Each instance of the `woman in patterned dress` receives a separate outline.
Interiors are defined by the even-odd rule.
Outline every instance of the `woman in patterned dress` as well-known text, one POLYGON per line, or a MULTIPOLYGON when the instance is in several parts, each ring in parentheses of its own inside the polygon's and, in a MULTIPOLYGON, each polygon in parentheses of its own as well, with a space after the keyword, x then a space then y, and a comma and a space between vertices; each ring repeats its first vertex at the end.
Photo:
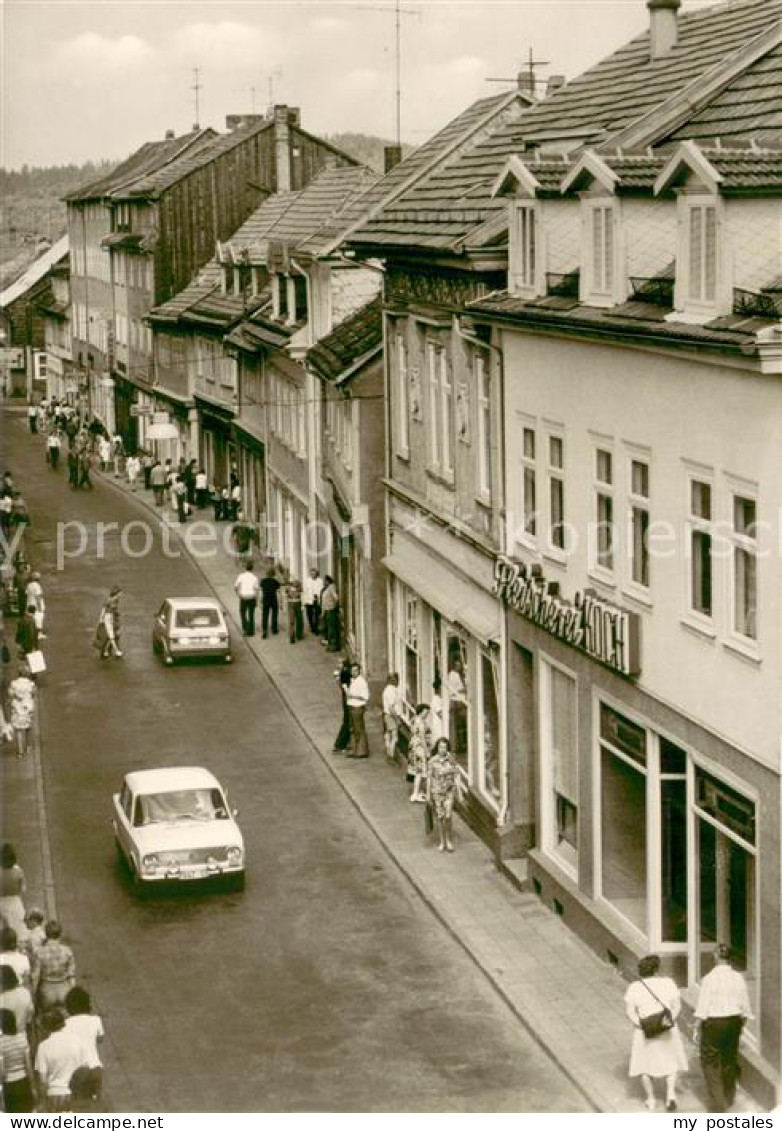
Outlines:
POLYGON ((29 667, 24 663, 19 663, 17 676, 10 684, 8 688, 8 700, 10 724, 14 731, 16 738, 18 759, 24 758, 28 749, 30 733, 32 728, 35 711, 36 695, 36 684, 30 677, 29 667))
POLYGON ((448 739, 442 736, 436 743, 427 767, 427 795, 433 807, 435 821, 439 838, 439 851, 454 852, 452 840, 452 814, 455 801, 462 788, 459 767, 451 751, 448 739))
POLYGON ((416 708, 409 735, 407 756, 408 764, 408 774, 413 774, 413 786, 409 801, 414 802, 426 803, 425 786, 429 753, 429 707, 425 704, 419 704, 416 708))

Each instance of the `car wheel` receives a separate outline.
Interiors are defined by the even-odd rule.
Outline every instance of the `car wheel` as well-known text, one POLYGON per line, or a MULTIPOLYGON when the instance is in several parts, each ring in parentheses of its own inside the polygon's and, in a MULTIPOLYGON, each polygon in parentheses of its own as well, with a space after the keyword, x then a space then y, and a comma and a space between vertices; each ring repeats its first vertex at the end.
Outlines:
POLYGON ((132 860, 128 860, 128 865, 130 872, 131 882, 131 886, 134 896, 139 899, 143 899, 146 895, 148 891, 147 885, 141 878, 132 860))
POLYGON ((243 892, 245 889, 245 870, 237 873, 231 874, 228 878, 228 889, 233 892, 243 892))
POLYGON ((117 864, 121 870, 126 871, 128 867, 127 859, 118 839, 115 838, 114 844, 117 864))

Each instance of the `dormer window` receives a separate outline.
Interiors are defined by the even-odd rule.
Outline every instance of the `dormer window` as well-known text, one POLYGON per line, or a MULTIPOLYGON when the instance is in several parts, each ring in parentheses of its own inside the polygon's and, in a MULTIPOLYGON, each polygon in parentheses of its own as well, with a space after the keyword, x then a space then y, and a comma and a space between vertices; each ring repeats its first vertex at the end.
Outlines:
POLYGON ((514 221, 511 231, 510 256, 513 291, 534 290, 536 282, 537 242, 537 222, 536 205, 532 202, 514 204, 514 221))
POLYGON ((687 205, 688 245, 688 299, 697 304, 714 304, 716 297, 716 208, 713 203, 703 204, 692 203, 687 205))
POLYGON ((288 320, 289 315, 288 294, 288 277, 280 274, 273 275, 273 308, 274 318, 280 320, 288 320))

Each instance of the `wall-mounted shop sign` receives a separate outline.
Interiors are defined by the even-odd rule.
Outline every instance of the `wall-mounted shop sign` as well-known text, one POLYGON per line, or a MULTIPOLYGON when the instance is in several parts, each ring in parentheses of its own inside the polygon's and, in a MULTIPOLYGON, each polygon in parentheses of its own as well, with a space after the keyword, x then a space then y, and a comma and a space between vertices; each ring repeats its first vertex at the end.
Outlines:
POLYGON ((494 593, 516 612, 566 643, 585 652, 593 658, 626 676, 637 677, 640 673, 640 617, 609 603, 590 590, 577 593, 571 602, 560 596, 558 583, 546 581, 539 565, 529 566, 500 555, 494 562, 494 593))

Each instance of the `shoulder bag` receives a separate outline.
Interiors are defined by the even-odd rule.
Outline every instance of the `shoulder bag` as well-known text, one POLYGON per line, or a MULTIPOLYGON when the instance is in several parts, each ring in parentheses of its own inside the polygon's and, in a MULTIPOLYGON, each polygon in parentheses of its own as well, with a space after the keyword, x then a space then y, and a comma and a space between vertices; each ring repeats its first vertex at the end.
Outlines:
POLYGON ((675 1023, 670 1009, 660 999, 643 979, 638 979, 641 983, 662 1008, 661 1010, 643 1017, 639 1016, 639 1024, 644 1035, 648 1040, 662 1035, 673 1028, 675 1023))

